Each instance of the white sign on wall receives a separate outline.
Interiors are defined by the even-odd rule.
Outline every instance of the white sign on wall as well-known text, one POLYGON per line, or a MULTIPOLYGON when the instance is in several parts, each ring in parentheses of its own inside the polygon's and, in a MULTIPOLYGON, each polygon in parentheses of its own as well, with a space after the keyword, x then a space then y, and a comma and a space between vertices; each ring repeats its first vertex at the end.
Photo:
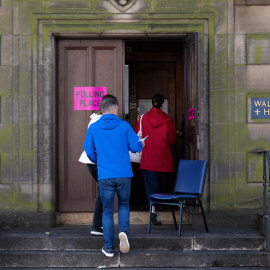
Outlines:
MULTIPOLYGON (((139 100, 139 113, 140 115, 145 114, 148 110, 149 112, 152 108, 152 99, 142 99, 144 100, 139 100)), ((162 110, 166 113, 168 114, 168 99, 165 99, 164 102, 164 106, 162 110)))

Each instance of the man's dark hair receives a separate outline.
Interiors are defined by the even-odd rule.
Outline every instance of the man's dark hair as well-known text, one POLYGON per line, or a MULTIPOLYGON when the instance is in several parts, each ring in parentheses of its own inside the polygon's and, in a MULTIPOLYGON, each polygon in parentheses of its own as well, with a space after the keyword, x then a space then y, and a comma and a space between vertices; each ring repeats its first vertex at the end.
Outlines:
POLYGON ((118 107, 118 103, 116 98, 113 96, 111 95, 102 99, 100 107, 102 114, 106 113, 110 113, 113 106, 114 107, 118 107))
MULTIPOLYGON (((117 97, 112 96, 114 95, 108 94, 106 96, 105 94, 102 98, 102 100, 106 98, 110 98, 108 97, 115 99, 118 105, 118 102, 116 98, 117 97)), ((99 109, 96 113, 96 114, 101 115, 102 115, 102 112, 100 107, 99 109)))
POLYGON ((103 96, 102 99, 102 100, 107 98, 111 98, 115 100, 117 103, 118 104, 117 98, 114 96, 110 94, 107 94, 103 96))
POLYGON ((164 96, 160 94, 155 94, 152 98, 152 103, 153 107, 160 109, 162 105, 164 102, 164 96))

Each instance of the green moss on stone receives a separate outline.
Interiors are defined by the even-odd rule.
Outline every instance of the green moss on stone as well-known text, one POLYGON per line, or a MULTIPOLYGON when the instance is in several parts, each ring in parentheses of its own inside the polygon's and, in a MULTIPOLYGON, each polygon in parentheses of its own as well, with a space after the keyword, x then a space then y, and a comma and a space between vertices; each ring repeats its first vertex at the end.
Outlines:
POLYGON ((255 64, 260 64, 262 61, 262 49, 260 44, 258 43, 255 50, 255 56, 254 54, 255 60, 255 64))
POLYGON ((29 198, 23 194, 18 186, 12 185, 14 186, 7 186, 7 188, 1 189, 0 192, 0 211, 4 212, 21 211, 31 212, 35 211, 44 212, 49 212, 53 211, 54 207, 52 202, 49 202, 37 203, 37 201, 33 200, 32 196, 29 198))
POLYGON ((31 201, 25 198, 22 195, 19 189, 19 187, 11 186, 10 189, 7 185, 7 188, 1 189, 0 192, 0 211, 4 212, 8 210, 14 209, 23 208, 24 211, 30 211, 37 210, 36 207, 36 202, 31 201))
POLYGON ((3 151, 11 152, 13 150, 11 149, 12 143, 12 125, 8 124, 4 124, 0 125, 0 149, 3 151))

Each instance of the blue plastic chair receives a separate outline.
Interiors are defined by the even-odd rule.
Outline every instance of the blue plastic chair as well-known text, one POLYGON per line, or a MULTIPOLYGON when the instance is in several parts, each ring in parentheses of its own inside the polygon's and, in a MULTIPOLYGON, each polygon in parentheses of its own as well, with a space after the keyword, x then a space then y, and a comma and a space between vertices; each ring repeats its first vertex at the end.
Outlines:
POLYGON ((151 194, 150 197, 149 221, 148 228, 148 234, 151 230, 151 210, 153 205, 161 204, 166 205, 171 205, 174 223, 177 230, 177 225, 173 208, 173 206, 179 206, 180 210, 179 226, 178 227, 179 230, 178 235, 180 238, 181 234, 182 212, 183 205, 191 205, 200 207, 203 218, 206 231, 208 234, 208 228, 201 199, 203 192, 207 171, 207 161, 203 160, 180 160, 178 166, 176 181, 174 189, 174 193, 161 193, 151 194), (195 204, 187 203, 194 200, 195 204))

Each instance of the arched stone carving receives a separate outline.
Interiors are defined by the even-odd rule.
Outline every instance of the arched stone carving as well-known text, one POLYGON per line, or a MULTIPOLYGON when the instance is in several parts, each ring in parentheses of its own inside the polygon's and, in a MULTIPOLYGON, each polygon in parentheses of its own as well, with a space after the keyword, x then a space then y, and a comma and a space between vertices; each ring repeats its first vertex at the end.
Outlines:
POLYGON ((135 3, 138 0, 109 0, 110 3, 117 9, 121 12, 124 12, 131 8, 135 3))

